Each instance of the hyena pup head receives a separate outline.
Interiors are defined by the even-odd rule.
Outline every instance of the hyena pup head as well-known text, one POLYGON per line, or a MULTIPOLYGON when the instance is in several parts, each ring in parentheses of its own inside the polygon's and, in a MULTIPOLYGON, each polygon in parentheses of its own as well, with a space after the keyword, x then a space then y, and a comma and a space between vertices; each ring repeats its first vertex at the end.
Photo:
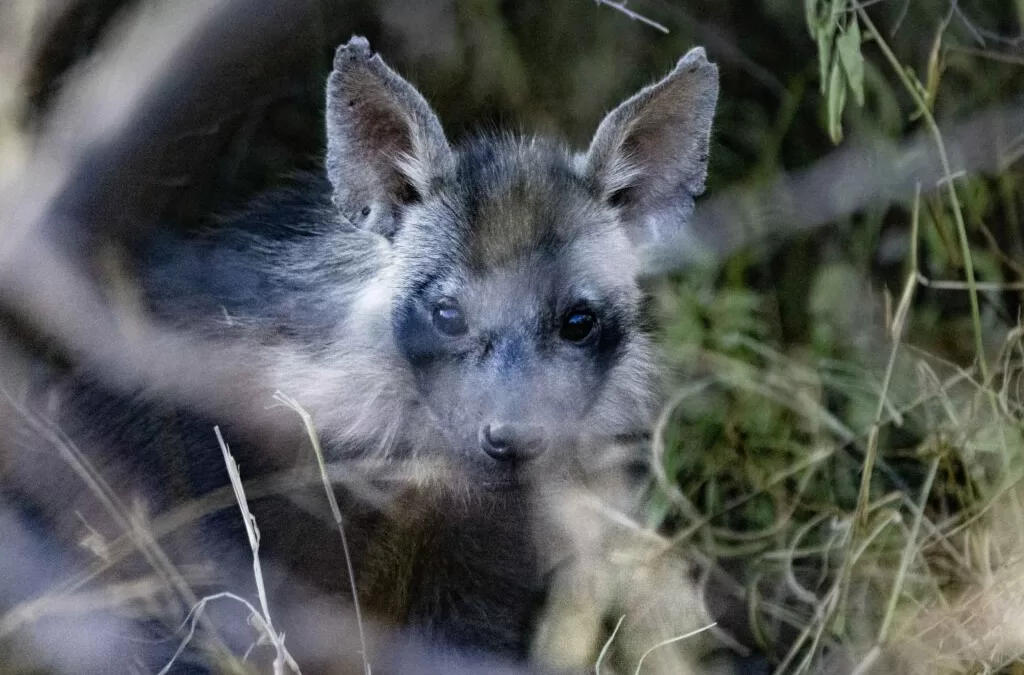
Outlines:
POLYGON ((650 421, 655 364, 649 339, 641 328, 640 249, 671 241, 688 220, 705 180, 711 124, 718 93, 717 69, 698 47, 685 55, 671 73, 618 106, 602 121, 586 153, 575 154, 547 139, 506 136, 480 137, 453 148, 433 111, 418 92, 371 52, 365 39, 354 38, 337 51, 327 90, 327 167, 335 205, 345 220, 379 236, 388 253, 380 277, 392 347, 415 383, 415 401, 441 435, 448 450, 470 458, 470 465, 499 470, 520 465, 561 441, 632 434, 642 431, 650 421))

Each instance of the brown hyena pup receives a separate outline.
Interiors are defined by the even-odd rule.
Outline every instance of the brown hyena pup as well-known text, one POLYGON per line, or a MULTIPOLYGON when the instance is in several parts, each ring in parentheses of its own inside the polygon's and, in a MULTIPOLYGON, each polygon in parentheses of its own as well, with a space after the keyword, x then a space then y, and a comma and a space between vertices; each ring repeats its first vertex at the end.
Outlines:
MULTIPOLYGON (((528 658, 567 667, 590 667, 611 613, 626 613, 627 652, 635 656, 658 641, 702 627, 706 613, 681 561, 671 557, 655 537, 594 518, 609 486, 619 507, 632 495, 628 471, 657 410, 659 364, 643 319, 640 277, 645 252, 681 239, 704 183, 719 76, 701 48, 691 50, 665 78, 638 92, 606 116, 587 150, 578 154, 554 139, 494 134, 452 145, 422 95, 371 52, 366 39, 354 38, 337 51, 327 87, 325 173, 298 180, 293 188, 266 197, 202 237, 152 239, 135 251, 145 309, 175 330, 237 355, 254 375, 232 395, 267 403, 276 388, 308 410, 339 485, 361 605, 372 626, 396 626, 435 649, 522 661, 528 658), (567 605, 545 605, 547 593, 567 605)), ((302 433, 260 433, 261 419, 220 419, 181 400, 170 402, 147 391, 115 392, 99 384, 103 374, 81 372, 64 397, 63 426, 104 464, 132 477, 155 514, 226 486, 227 478, 211 426, 219 421, 254 490, 250 498, 258 522, 272 608, 281 607, 290 645, 312 641, 302 624, 303 599, 350 596, 346 563, 320 493, 303 494, 259 479, 311 456, 302 433)), ((193 523, 199 534, 181 538, 234 574, 249 569, 247 546, 234 511, 224 510, 193 523)), ((675 658, 661 657, 660 672, 681 672, 694 664, 685 642, 675 658)), ((251 574, 216 580, 250 596, 251 574)), ((309 648, 315 662, 330 663, 321 646, 309 648)))

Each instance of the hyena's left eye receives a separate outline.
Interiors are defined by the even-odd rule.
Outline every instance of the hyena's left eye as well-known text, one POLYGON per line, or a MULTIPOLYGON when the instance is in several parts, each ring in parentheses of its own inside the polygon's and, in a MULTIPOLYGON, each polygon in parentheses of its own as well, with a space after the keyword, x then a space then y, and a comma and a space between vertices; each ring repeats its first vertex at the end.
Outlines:
POLYGON ((586 307, 577 307, 567 313, 563 318, 560 330, 560 337, 567 341, 579 344, 586 342, 596 331, 598 324, 598 318, 592 310, 586 307))
POLYGON ((464 334, 468 329, 463 310, 454 299, 443 299, 435 305, 432 311, 432 321, 437 330, 443 334, 451 337, 455 337, 464 334))

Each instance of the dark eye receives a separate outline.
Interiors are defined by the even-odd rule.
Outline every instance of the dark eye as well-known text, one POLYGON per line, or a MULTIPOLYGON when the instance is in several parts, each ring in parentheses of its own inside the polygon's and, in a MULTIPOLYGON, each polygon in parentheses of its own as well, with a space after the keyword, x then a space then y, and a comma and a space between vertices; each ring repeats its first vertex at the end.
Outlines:
POLYGON ((433 323, 439 332, 445 335, 455 337, 463 334, 468 330, 463 311, 456 301, 450 299, 446 299, 439 302, 434 308, 432 312, 432 317, 433 323))
POLYGON ((596 316, 593 311, 587 308, 577 308, 570 311, 564 316, 560 330, 560 337, 565 340, 575 343, 583 343, 595 332, 598 321, 596 316))

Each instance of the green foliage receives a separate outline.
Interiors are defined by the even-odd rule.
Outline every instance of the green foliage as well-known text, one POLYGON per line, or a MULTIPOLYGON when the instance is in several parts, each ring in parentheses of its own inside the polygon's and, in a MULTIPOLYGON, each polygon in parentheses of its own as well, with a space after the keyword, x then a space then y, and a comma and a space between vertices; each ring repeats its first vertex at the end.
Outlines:
MULTIPOLYGON (((693 272, 658 288, 657 305, 665 348, 679 381, 657 457, 675 488, 657 491, 652 517, 680 540, 740 569, 753 632, 781 664, 779 672, 812 672, 826 650, 840 648, 859 654, 873 646, 899 643, 912 615, 923 607, 948 605, 1024 546, 1024 511, 1010 487, 1024 475, 1024 353, 1019 325, 1024 277, 1021 219, 1024 175, 1017 162, 995 176, 954 177, 951 186, 924 193, 918 203, 871 205, 836 229, 787 242, 769 256, 747 250, 718 270, 693 272)), ((1010 8, 957 18, 938 3, 911 3, 902 17, 897 7, 870 7, 839 0, 806 0, 800 19, 765 0, 767 12, 806 24, 819 87, 814 97, 798 64, 776 76, 791 85, 775 108, 725 90, 725 116, 719 120, 720 143, 735 153, 717 161, 731 171, 747 151, 754 170, 738 174, 771 181, 788 162, 806 163, 828 150, 813 140, 823 134, 836 144, 846 135, 898 137, 931 128, 936 115, 965 115, 1022 90, 1024 67, 996 60, 998 42, 974 50, 977 22, 1014 21, 1010 8)), ((993 672, 1020 655, 1006 653, 1004 662, 980 664, 964 660, 942 672, 993 672)))
POLYGON ((852 94, 857 105, 862 107, 865 101, 864 84, 865 74, 864 59, 861 52, 861 33, 857 16, 844 0, 805 0, 806 20, 812 39, 816 41, 818 56, 820 91, 827 104, 827 129, 833 143, 839 143, 843 139, 842 118, 846 105, 848 92, 852 94))

